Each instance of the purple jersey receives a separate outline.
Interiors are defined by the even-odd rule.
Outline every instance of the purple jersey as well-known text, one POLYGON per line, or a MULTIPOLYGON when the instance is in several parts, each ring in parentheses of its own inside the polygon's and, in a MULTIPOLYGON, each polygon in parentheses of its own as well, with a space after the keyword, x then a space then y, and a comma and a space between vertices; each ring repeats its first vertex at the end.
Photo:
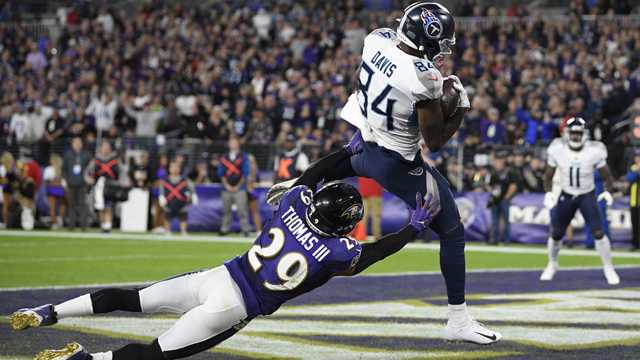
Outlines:
POLYGON ((362 246, 355 240, 347 238, 325 237, 310 229, 305 222, 306 211, 312 200, 313 192, 305 186, 296 186, 287 192, 281 200, 279 207, 270 221, 266 224, 262 233, 248 252, 224 263, 242 292, 249 317, 271 314, 279 308, 281 304, 297 296, 312 290, 324 284, 335 274, 348 270, 358 262, 362 246))

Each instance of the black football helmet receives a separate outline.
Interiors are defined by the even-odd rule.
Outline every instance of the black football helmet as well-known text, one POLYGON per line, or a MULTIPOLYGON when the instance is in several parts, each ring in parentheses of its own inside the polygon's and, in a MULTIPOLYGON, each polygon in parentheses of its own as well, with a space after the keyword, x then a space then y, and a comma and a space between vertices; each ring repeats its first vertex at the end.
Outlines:
POLYGON ((408 46, 421 52, 426 59, 433 61, 442 56, 452 54, 452 47, 456 44, 455 33, 455 22, 453 17, 447 8, 438 3, 421 1, 413 4, 406 8, 398 26, 397 31, 399 40, 408 46))
POLYGON ((343 182, 336 181, 326 184, 314 194, 311 205, 307 208, 306 217, 307 224, 315 231, 326 236, 343 236, 351 232, 356 225, 363 217, 363 204, 361 196, 357 189, 351 185, 343 182))

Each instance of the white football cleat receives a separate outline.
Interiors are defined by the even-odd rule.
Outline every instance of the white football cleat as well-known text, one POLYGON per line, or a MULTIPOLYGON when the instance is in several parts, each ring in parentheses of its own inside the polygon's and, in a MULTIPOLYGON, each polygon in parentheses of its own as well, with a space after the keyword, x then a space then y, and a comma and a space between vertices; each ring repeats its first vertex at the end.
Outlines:
POLYGON ((605 266, 603 269, 605 277, 609 285, 617 285, 620 283, 620 279, 613 266, 605 266))
POLYGON ((488 329, 478 321, 471 319, 465 326, 457 327, 452 326, 450 320, 447 324, 444 330, 444 336, 446 340, 453 341, 464 341, 482 345, 490 344, 499 341, 503 336, 499 333, 488 329))
POLYGON ((559 267, 557 262, 555 263, 550 261, 541 275, 540 278, 541 281, 548 281, 552 280, 559 267))

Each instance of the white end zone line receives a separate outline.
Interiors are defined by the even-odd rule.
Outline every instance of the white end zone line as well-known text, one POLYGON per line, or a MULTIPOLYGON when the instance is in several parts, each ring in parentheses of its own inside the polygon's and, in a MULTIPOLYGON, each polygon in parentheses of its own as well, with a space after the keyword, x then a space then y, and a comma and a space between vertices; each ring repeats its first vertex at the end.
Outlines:
MULTIPOLYGON (((35 287, 18 287, 0 288, 0 292, 30 291, 31 290, 63 290, 89 288, 122 287, 140 287, 147 286, 163 279, 154 279, 156 280, 133 282, 107 283, 98 283, 71 285, 37 286, 35 287)), ((355 276, 360 277, 381 277, 404 276, 439 275, 441 271, 424 271, 422 272, 409 272, 361 274, 355 276)), ((466 271, 467 274, 484 273, 525 272, 540 272, 544 269, 530 268, 501 268, 499 269, 475 269, 466 271)), ((577 266, 575 267, 562 267, 559 271, 572 271, 595 270, 603 269, 601 266, 577 266)), ((625 269, 640 268, 640 265, 617 265, 615 269, 625 269)))
MULTIPOLYGON (((31 231, 9 230, 0 230, 0 243, 3 236, 26 237, 40 237, 74 239, 89 239, 130 240, 187 242, 191 241, 198 242, 229 243, 250 244, 255 238, 241 237, 223 237, 215 235, 190 235, 184 236, 176 234, 171 235, 144 233, 119 233, 117 232, 109 234, 56 231, 31 231)), ((547 255, 546 247, 537 248, 525 246, 494 246, 466 244, 465 251, 497 253, 530 254, 538 254, 547 255)), ((561 255, 584 256, 599 256, 595 250, 581 249, 561 249, 561 255)), ((438 251, 440 247, 439 244, 408 243, 405 248, 420 250, 429 250, 438 251)), ((640 259, 640 253, 633 253, 625 251, 613 251, 612 256, 620 258, 635 258, 640 259)))

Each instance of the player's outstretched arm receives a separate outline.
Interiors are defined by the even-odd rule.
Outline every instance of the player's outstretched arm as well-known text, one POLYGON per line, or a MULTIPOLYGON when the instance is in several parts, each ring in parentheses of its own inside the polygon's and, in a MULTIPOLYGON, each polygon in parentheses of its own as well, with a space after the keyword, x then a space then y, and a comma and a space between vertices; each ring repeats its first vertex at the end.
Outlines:
POLYGON ((363 244, 360 258, 349 274, 343 275, 354 275, 360 273, 373 264, 395 253, 400 250, 409 242, 415 239, 418 234, 427 228, 440 209, 432 200, 432 195, 429 194, 423 204, 421 194, 416 193, 416 209, 413 213, 409 224, 399 231, 385 236, 373 243, 363 244))

